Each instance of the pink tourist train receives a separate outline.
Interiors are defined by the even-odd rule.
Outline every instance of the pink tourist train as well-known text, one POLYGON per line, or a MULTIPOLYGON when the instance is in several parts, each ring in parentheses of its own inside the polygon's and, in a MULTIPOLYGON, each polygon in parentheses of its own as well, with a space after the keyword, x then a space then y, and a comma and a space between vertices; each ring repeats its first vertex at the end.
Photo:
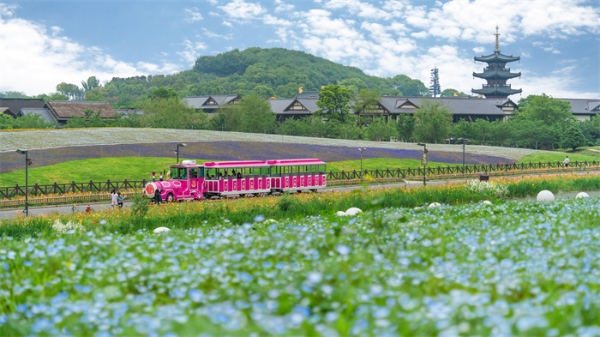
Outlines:
POLYGON ((163 181, 150 182, 145 187, 145 196, 163 201, 188 200, 194 200, 232 195, 242 196, 247 195, 269 194, 276 192, 294 191, 298 192, 309 191, 315 192, 326 187, 326 163, 318 159, 280 159, 282 160, 206 162, 198 165, 195 160, 185 160, 180 164, 170 166, 169 171, 170 178, 163 181))

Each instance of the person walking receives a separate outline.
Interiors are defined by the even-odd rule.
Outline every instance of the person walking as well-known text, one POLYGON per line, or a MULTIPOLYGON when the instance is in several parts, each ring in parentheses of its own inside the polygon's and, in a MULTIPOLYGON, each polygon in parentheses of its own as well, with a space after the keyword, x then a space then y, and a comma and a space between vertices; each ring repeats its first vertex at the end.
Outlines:
POLYGON ((113 189, 111 192, 111 207, 113 208, 118 205, 118 196, 115 190, 113 189))
POLYGON ((566 156, 566 157, 563 162, 563 163, 565 167, 569 167, 570 161, 568 156, 566 156))

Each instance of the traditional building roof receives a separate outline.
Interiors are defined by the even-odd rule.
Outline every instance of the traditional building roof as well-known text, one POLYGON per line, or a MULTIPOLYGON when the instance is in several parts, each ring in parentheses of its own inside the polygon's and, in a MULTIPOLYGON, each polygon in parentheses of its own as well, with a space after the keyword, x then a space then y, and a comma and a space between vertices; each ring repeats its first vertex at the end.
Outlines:
POLYGON ((596 115, 600 114, 600 99, 586 99, 564 98, 557 98, 562 101, 569 102, 571 106, 571 112, 577 117, 581 117, 578 119, 588 119, 596 115))
POLYGON ((506 68, 501 70, 500 69, 485 71, 482 73, 477 73, 473 72, 473 76, 476 77, 484 79, 493 79, 491 78, 507 79, 519 77, 521 76, 521 72, 516 73, 512 73, 510 72, 510 68, 506 68))
POLYGON ((90 109, 96 111, 100 111, 100 118, 115 118, 117 115, 115 109, 107 102, 72 101, 51 101, 46 104, 46 106, 49 110, 59 122, 65 122, 74 117, 85 117, 84 111, 90 109))
POLYGON ((23 108, 19 111, 18 116, 20 117, 24 116, 27 114, 32 114, 41 116, 44 121, 48 123, 57 123, 58 121, 55 116, 51 113, 49 109, 45 108, 23 108))
POLYGON ((32 108, 43 108, 45 104, 44 99, 37 99, 15 98, 0 98, 0 107, 4 107, 11 111, 6 114, 9 114, 15 118, 19 112, 23 107, 32 108))
POLYGON ((17 116, 7 107, 0 107, 0 114, 5 114, 14 118, 17 116))
POLYGON ((271 106, 271 110, 278 116, 277 119, 281 121, 285 119, 290 117, 294 118, 308 116, 319 109, 316 104, 317 98, 292 98, 290 99, 272 99, 269 101, 271 106))
POLYGON ((203 110, 206 112, 212 112, 226 104, 237 104, 241 97, 237 94, 234 95, 219 95, 197 96, 188 96, 184 98, 184 99, 188 106, 193 108, 197 110, 203 110))
POLYGON ((391 115, 406 114, 412 114, 426 101, 441 103, 451 109, 453 115, 478 115, 503 116, 508 114, 501 107, 512 104, 516 108, 516 104, 509 99, 499 100, 501 99, 480 99, 468 97, 406 97, 382 96, 381 105, 389 111, 391 115))
POLYGON ((505 98, 509 95, 520 93, 522 92, 522 89, 511 89, 511 85, 499 86, 491 86, 485 85, 480 89, 472 89, 473 93, 485 95, 486 97, 491 99, 496 98, 505 98))
POLYGON ((519 56, 505 55, 499 52, 499 51, 492 54, 484 56, 474 57, 475 62, 476 61, 490 63, 507 63, 521 60, 519 56))

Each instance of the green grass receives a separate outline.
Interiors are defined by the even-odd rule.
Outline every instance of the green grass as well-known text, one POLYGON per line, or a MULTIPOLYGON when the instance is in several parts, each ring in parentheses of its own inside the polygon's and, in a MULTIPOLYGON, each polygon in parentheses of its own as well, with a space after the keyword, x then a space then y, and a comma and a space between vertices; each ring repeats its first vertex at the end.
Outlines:
MULTIPOLYGON (((420 160, 412 159, 375 158, 363 159, 362 164, 362 169, 373 170, 377 169, 381 170, 384 169, 412 168, 416 168, 422 165, 420 160)), ((331 162, 327 164, 327 171, 352 171, 354 170, 359 171, 361 166, 360 160, 351 160, 347 161, 331 162)), ((445 166, 449 165, 448 163, 438 162, 429 162, 428 166, 445 166)))
POLYGON ((536 163, 540 162, 544 163, 551 162, 562 162, 565 158, 565 156, 569 156, 570 162, 579 161, 599 161, 598 157, 582 154, 574 153, 555 152, 551 153, 537 153, 524 156, 518 163, 530 163, 528 162, 536 163))
MULTIPOLYGON (((122 157, 118 158, 103 158, 79 160, 41 167, 34 167, 29 169, 29 183, 32 185, 36 183, 41 185, 46 184, 76 182, 103 181, 109 180, 114 181, 151 179, 151 172, 159 172, 165 170, 174 163, 173 158, 151 157, 122 157)), ((375 159, 364 159, 362 164, 364 169, 372 170, 386 168, 394 169, 411 167, 415 168, 422 165, 419 160, 407 159, 373 158, 375 159)), ((0 175, 0 186, 25 185, 25 177, 24 170, 19 170, 0 175)), ((347 171, 360 170, 360 160, 327 163, 327 171, 347 171)), ((444 166, 448 163, 430 162, 429 165, 444 166)), ((197 159, 197 162, 212 161, 211 159, 197 159)))
MULTIPOLYGON (((105 181, 109 180, 114 181, 151 179, 151 172, 155 171, 158 179, 159 172, 168 169, 169 165, 174 164, 174 158, 144 157, 121 157, 119 158, 102 158, 71 161, 58 164, 40 167, 34 167, 29 169, 29 184, 47 184, 71 182, 105 181)), ((25 184, 24 170, 19 170, 0 175, 0 186, 13 186, 17 184, 21 185, 25 184)))

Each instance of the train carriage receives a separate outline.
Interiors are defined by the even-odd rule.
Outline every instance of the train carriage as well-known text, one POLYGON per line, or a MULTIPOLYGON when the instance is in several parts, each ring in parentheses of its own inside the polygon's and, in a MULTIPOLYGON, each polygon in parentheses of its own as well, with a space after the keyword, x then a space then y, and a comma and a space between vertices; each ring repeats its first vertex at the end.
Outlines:
POLYGON ((162 201, 192 200, 233 195, 262 194, 280 193, 292 191, 300 192, 305 191, 313 191, 326 187, 326 163, 318 159, 278 159, 280 160, 207 162, 198 165, 195 160, 186 160, 169 168, 170 179, 162 181, 147 183, 144 192, 147 197, 162 201))

